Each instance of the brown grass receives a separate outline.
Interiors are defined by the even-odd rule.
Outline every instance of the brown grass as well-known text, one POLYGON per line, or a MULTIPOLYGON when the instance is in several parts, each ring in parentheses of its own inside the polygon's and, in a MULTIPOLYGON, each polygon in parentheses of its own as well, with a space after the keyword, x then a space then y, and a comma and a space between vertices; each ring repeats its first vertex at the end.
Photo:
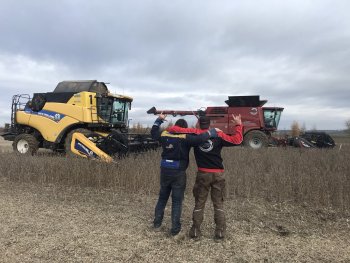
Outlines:
MULTIPOLYGON (((350 155, 350 146, 346 145, 340 150, 336 149, 330 150, 309 150, 273 148, 256 151, 238 147, 224 149, 223 154, 226 171, 228 198, 242 197, 250 199, 259 198, 269 201, 288 202, 311 205, 318 207, 328 207, 345 210, 350 208, 350 163, 347 159, 350 155)), ((72 186, 125 189, 129 192, 142 192, 148 194, 156 194, 159 186, 159 169, 160 151, 153 151, 119 160, 115 163, 107 164, 101 162, 75 158, 69 159, 63 156, 51 155, 47 153, 32 157, 25 157, 12 154, 2 154, 0 162, 0 172, 3 176, 15 181, 28 182, 36 182, 44 184, 51 183, 72 186)), ((191 164, 188 170, 189 178, 189 185, 193 185, 194 175, 197 170, 192 156, 191 164)), ((189 186, 187 193, 191 191, 189 186)))
POLYGON ((213 207, 208 201, 203 228, 203 238, 198 241, 190 240, 187 235, 191 222, 191 214, 194 202, 191 193, 196 168, 193 157, 188 172, 188 183, 183 211, 183 230, 176 238, 170 238, 167 234, 170 227, 170 205, 166 208, 164 224, 158 233, 150 228, 159 185, 159 168, 160 152, 156 151, 123 159, 111 164, 43 153, 33 157, 25 157, 14 154, 0 154, 0 249, 1 261, 10 262, 197 262, 350 262, 350 198, 350 164, 348 160, 350 145, 344 145, 342 149, 302 151, 292 148, 285 149, 271 148, 260 151, 253 151, 239 147, 225 149, 223 154, 226 170, 228 197, 225 204, 228 221, 228 236, 224 242, 214 242, 213 237, 213 207))
POLYGON ((350 134, 344 134, 342 135, 332 135, 332 138, 335 140, 336 144, 350 144, 350 134))

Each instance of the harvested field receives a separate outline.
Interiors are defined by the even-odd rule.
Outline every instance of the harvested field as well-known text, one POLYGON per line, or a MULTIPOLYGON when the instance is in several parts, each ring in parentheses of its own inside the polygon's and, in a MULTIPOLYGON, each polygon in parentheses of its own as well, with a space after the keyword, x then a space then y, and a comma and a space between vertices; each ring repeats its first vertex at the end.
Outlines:
POLYGON ((154 231, 151 227, 153 211, 157 196, 159 180, 158 166, 160 155, 159 151, 150 152, 144 155, 134 156, 109 164, 43 153, 33 157, 25 157, 12 154, 0 154, 0 253, 4 262, 109 262, 292 262, 350 262, 350 161, 350 146, 345 144, 341 149, 303 151, 299 149, 267 149, 260 151, 251 151, 237 147, 225 150, 223 156, 225 161, 228 191, 226 206, 228 222, 228 237, 224 242, 213 241, 212 205, 208 202, 203 229, 203 238, 197 242, 186 237, 191 221, 191 214, 194 202, 191 193, 196 168, 193 160, 188 172, 188 183, 183 214, 183 231, 176 237, 169 237, 170 210, 168 205, 163 226, 160 231, 154 231))
POLYGON ((0 136, 0 153, 9 152, 13 151, 12 150, 12 142, 6 141, 3 139, 4 138, 0 136))
POLYGON ((188 196, 185 202, 183 220, 183 232, 174 238, 167 235, 170 220, 168 208, 166 212, 165 223, 161 230, 157 232, 151 229, 152 212, 156 199, 156 195, 145 195, 131 194, 120 191, 73 187, 43 186, 31 183, 10 182, 2 177, 0 187, 0 220, 2 224, 0 232, 0 252, 3 262, 109 262, 249 262, 253 261, 264 262, 284 262, 288 261, 313 262, 350 262, 350 223, 347 214, 340 215, 332 210, 322 210, 283 203, 276 203, 248 200, 240 198, 228 201, 226 207, 227 211, 229 235, 225 241, 215 242, 212 237, 213 233, 211 206, 208 205, 203 231, 204 236, 198 242, 187 238, 186 232, 190 226, 193 199, 188 196))

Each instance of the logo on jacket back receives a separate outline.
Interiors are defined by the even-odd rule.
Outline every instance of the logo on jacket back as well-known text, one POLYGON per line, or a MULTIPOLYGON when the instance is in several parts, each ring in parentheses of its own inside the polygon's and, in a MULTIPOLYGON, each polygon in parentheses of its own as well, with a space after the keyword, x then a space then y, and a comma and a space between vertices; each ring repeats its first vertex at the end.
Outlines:
POLYGON ((209 140, 207 141, 201 145, 199 147, 200 150, 204 152, 210 152, 213 148, 213 144, 212 140, 209 140))
POLYGON ((174 148, 173 144, 170 144, 165 147, 168 149, 173 149, 174 148))

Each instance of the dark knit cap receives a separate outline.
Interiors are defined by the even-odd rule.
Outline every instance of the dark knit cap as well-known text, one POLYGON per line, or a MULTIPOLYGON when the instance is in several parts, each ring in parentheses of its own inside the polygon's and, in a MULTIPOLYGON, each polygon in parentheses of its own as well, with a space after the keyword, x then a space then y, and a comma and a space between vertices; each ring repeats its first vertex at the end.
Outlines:
POLYGON ((188 128, 188 124, 187 124, 186 120, 182 119, 178 119, 175 123, 175 126, 178 126, 184 128, 188 128))
POLYGON ((199 124, 201 129, 208 129, 210 125, 210 118, 206 116, 201 116, 199 119, 199 124))

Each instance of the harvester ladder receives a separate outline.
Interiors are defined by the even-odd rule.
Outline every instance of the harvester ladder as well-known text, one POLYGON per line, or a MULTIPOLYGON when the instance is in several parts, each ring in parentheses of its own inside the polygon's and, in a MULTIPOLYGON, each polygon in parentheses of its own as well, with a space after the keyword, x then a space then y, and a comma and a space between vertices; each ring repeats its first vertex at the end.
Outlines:
POLYGON ((22 110, 26 107, 25 106, 31 98, 29 94, 17 94, 12 97, 11 116, 11 126, 9 127, 13 128, 15 126, 16 122, 16 113, 18 110, 22 110))
POLYGON ((96 123, 100 123, 99 116, 99 111, 97 106, 91 106, 90 110, 91 114, 91 123, 96 124, 96 123))

